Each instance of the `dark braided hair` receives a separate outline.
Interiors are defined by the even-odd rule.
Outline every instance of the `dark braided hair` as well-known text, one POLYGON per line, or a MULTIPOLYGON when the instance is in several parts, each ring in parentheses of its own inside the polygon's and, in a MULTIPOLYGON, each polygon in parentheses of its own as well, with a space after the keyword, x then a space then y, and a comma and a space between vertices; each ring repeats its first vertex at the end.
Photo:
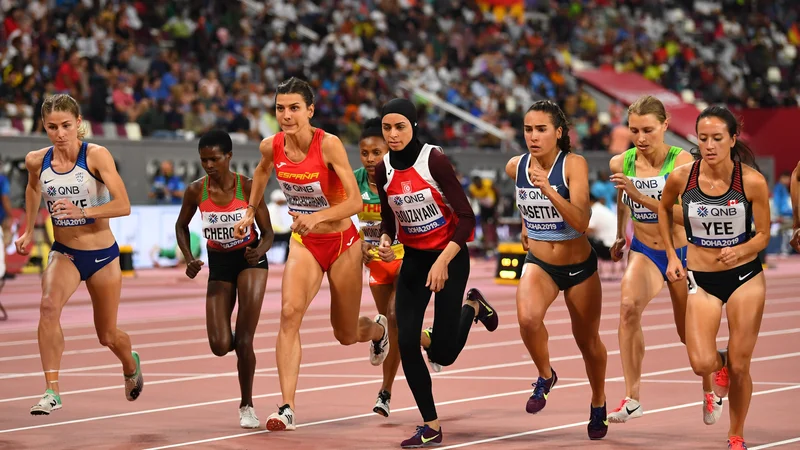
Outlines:
POLYGON ((550 100, 540 100, 533 103, 526 113, 528 112, 537 111, 546 113, 550 115, 554 128, 562 128, 562 135, 557 142, 557 147, 562 151, 566 153, 571 151, 571 147, 569 133, 569 125, 565 115, 561 108, 554 102, 550 100))
POLYGON ((362 128, 362 132, 359 141, 370 137, 380 137, 382 140, 383 138, 382 126, 380 117, 376 117, 367 120, 364 124, 362 128))

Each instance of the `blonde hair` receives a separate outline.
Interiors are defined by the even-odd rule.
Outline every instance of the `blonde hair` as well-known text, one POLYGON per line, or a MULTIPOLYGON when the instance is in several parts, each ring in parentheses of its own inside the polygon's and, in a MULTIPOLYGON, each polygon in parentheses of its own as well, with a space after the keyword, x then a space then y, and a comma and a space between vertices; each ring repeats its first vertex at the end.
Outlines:
POLYGON ((628 115, 634 114, 642 116, 650 114, 654 115, 662 124, 667 120, 667 114, 663 103, 657 98, 651 95, 646 95, 638 99, 628 107, 628 115))
MULTIPOLYGON (((66 112, 71 114, 77 119, 81 117, 80 107, 77 101, 69 95, 65 94, 56 94, 46 98, 43 103, 41 108, 42 120, 46 119, 47 115, 55 111, 60 112, 66 112)), ((86 121, 82 122, 77 131, 77 136, 79 140, 83 140, 87 134, 88 128, 86 121)))

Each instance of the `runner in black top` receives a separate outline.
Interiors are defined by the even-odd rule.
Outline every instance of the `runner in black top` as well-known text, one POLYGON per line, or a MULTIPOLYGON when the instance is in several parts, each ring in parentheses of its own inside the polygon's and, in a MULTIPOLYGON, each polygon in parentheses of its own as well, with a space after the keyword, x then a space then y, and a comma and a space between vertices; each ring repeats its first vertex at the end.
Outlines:
POLYGON ((658 211, 660 234, 665 243, 669 260, 667 274, 670 281, 687 278, 689 290, 686 317, 686 345, 692 368, 697 375, 704 376, 714 373, 714 394, 722 398, 730 392, 730 410, 729 449, 740 450, 746 449, 743 438, 744 423, 752 393, 752 381, 749 371, 751 358, 761 324, 766 292, 765 280, 758 254, 767 246, 769 239, 770 216, 768 184, 761 173, 747 164, 755 164, 752 152, 738 137, 740 127, 732 113, 724 107, 713 106, 704 110, 697 119, 696 128, 701 159, 675 169, 667 180, 658 211), (672 237, 673 219, 672 206, 681 195, 684 226, 688 237, 687 268, 683 267, 676 253, 672 237), (729 340, 728 351, 717 351, 716 338, 719 330, 723 305, 727 305, 729 340))

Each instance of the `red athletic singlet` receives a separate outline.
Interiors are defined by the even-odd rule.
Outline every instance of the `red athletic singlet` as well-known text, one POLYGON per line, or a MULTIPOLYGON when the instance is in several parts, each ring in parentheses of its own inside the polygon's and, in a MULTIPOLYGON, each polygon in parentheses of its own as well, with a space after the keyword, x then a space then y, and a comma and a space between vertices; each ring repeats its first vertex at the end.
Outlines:
POLYGON ((240 239, 234 238, 234 226, 245 214, 249 202, 244 198, 241 175, 235 174, 236 180, 234 197, 229 204, 223 206, 215 204, 208 193, 208 176, 204 177, 203 185, 202 198, 198 207, 201 212, 203 235, 207 240, 208 248, 220 251, 229 251, 245 247, 256 239, 255 227, 251 226, 244 238, 240 239))
POLYGON ((318 128, 314 134, 306 157, 303 161, 296 163, 287 158, 284 149, 284 132, 278 132, 273 139, 273 159, 277 177, 281 189, 285 195, 290 210, 302 214, 310 214, 342 203, 346 198, 346 194, 340 179, 336 173, 325 164, 322 155, 322 141, 326 132, 318 128))
POLYGON ((441 189, 431 174, 429 168, 429 156, 432 151, 441 151, 439 148, 426 144, 421 151, 413 167, 402 170, 394 169, 391 165, 388 152, 384 158, 387 180, 384 187, 389 204, 394 213, 398 223, 397 238, 403 245, 420 250, 443 250, 453 237, 458 219, 449 205, 445 203, 441 189))

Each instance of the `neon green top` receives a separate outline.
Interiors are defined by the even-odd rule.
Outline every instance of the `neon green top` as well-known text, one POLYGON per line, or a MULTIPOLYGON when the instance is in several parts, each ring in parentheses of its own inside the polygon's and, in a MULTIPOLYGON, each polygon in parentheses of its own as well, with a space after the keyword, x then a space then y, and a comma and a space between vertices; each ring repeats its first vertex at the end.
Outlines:
MULTIPOLYGON (((628 150, 624 153, 623 174, 630 178, 635 187, 643 194, 660 201, 667 177, 670 172, 674 170, 675 161, 682 148, 673 146, 669 149, 658 175, 651 177, 636 177, 636 171, 635 166, 637 151, 635 147, 628 150)), ((630 208, 632 220, 644 223, 658 223, 658 214, 642 205, 634 202, 628 197, 627 193, 623 192, 622 201, 630 208)))
MULTIPOLYGON (((365 168, 362 167, 354 171, 355 176, 358 184, 362 199, 362 211, 358 213, 358 218, 361 224, 359 233, 364 241, 374 246, 380 245, 381 229, 381 206, 379 196, 370 189, 368 174, 365 168)), ((404 249, 402 244, 395 239, 392 245, 393 250, 397 259, 402 259, 404 255, 404 249)), ((380 260, 376 251, 372 258, 375 260, 380 260)))

